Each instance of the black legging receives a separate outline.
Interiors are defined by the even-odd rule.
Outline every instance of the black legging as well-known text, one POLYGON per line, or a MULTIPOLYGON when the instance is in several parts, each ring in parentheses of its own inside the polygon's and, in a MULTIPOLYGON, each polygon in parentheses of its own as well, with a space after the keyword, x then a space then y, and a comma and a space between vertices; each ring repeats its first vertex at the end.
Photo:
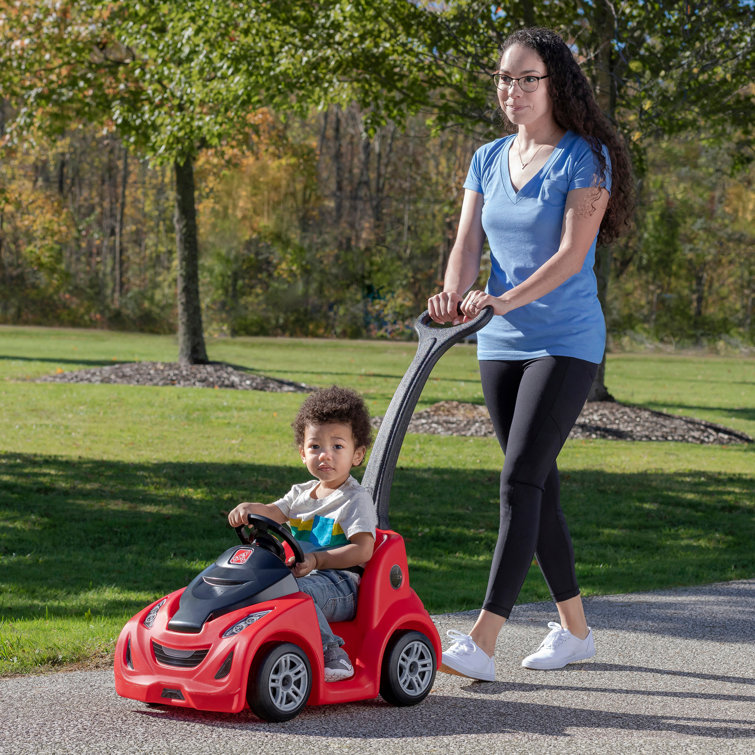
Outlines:
POLYGON ((572 543, 560 504, 560 485, 556 459, 582 409, 597 370, 597 364, 574 358, 549 356, 525 361, 480 361, 480 368, 484 397, 500 444, 505 454, 500 491, 500 528, 483 609, 507 618, 518 596, 534 554, 553 598, 557 602, 577 596, 579 592, 575 573, 572 543))

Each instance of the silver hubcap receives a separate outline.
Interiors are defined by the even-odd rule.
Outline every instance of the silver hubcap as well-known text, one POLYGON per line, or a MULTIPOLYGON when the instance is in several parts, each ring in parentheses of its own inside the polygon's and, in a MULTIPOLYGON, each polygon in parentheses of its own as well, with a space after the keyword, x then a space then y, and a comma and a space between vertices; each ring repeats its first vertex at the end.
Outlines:
POLYGON ((269 677, 269 691, 272 699, 278 709, 285 712, 293 710, 304 701, 308 683, 308 672, 306 666, 300 657, 292 653, 286 653, 276 662, 269 677))
POLYGON ((417 640, 410 643, 403 649, 398 662, 398 678, 400 686, 407 694, 416 695, 423 693, 431 682, 433 666, 431 652, 423 642, 417 640))

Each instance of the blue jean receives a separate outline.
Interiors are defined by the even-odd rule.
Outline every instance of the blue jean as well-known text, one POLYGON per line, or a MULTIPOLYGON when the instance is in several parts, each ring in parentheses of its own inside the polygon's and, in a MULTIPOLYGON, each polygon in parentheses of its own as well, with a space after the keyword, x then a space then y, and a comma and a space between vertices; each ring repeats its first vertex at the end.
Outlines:
POLYGON ((344 570, 314 570, 304 577, 297 579, 300 590, 312 597, 314 602, 324 650, 330 647, 339 647, 344 644, 344 640, 332 632, 328 621, 346 621, 354 618, 356 611, 356 602, 360 578, 356 573, 344 570))

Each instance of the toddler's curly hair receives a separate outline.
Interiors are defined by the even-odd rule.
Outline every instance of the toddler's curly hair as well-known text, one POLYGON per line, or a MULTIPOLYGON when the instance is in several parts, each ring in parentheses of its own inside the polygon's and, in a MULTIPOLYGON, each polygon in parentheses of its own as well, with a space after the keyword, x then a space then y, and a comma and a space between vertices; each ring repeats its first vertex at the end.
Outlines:
POLYGON ((369 412, 362 397, 353 390, 334 385, 329 388, 319 389, 308 396, 301 406, 292 425, 296 444, 299 448, 303 445, 306 427, 313 424, 342 423, 350 425, 356 447, 369 447, 372 437, 369 412))

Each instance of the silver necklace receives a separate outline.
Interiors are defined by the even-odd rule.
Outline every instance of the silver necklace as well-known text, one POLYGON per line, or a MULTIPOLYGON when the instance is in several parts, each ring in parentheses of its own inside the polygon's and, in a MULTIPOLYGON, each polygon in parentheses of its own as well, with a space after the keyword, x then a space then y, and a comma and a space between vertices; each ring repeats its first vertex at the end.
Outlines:
POLYGON ((541 144, 537 149, 530 159, 526 162, 522 161, 521 149, 521 145, 517 138, 518 155, 521 165, 521 169, 524 170, 535 158, 539 152, 546 144, 541 144))
POLYGON ((548 143, 547 141, 540 145, 535 152, 526 163, 522 160, 521 149, 521 145, 519 141, 517 136, 516 140, 517 144, 517 150, 518 156, 521 166, 521 170, 524 170, 535 158, 543 147, 548 143))

